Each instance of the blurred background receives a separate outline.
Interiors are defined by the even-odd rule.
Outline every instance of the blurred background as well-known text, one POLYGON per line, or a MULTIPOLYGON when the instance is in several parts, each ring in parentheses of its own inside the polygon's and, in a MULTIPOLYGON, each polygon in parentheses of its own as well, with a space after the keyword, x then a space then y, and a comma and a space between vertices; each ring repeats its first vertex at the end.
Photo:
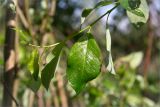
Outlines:
MULTIPOLYGON (((18 31, 16 33, 16 59, 17 73, 14 80, 13 91, 13 95, 21 107, 159 107, 160 105, 160 0, 148 0, 150 15, 148 22, 139 28, 134 27, 129 20, 124 9, 120 6, 113 11, 110 16, 108 22, 111 33, 112 41, 112 55, 116 72, 115 76, 103 70, 103 67, 101 74, 94 80, 87 84, 86 88, 77 96, 74 91, 67 82, 65 71, 66 73, 66 62, 70 47, 78 38, 71 39, 67 44, 62 53, 59 65, 48 91, 46 91, 42 86, 36 94, 32 90, 36 90, 33 85, 31 90, 29 79, 30 77, 28 65, 30 57, 30 54, 33 48, 27 45, 27 43, 32 43, 38 45, 48 45, 59 42, 75 32, 80 30, 81 18, 81 14, 84 8, 90 8, 94 7, 96 3, 101 0, 16 0, 18 1, 16 9, 16 23, 18 31)), ((6 7, 8 0, 0 0, 0 72, 0 81, 3 77, 4 63, 4 55, 3 55, 6 26, 6 18, 8 17, 6 12, 7 8, 6 7)), ((94 36, 99 45, 105 62, 106 49, 105 46, 106 16, 96 24, 92 30, 94 36)), ((91 15, 89 15, 84 23, 84 26, 98 18, 109 9, 114 6, 110 5, 95 10, 91 15)), ((3 96, 3 81, 0 84, 0 105, 1 107, 3 96)), ((44 57, 50 58, 48 55, 49 49, 41 56, 44 57)), ((16 107, 15 103, 13 101, 13 107, 16 107)), ((15 9, 12 5, 13 11, 15 9)), ((42 64, 46 62, 45 59, 42 64)))

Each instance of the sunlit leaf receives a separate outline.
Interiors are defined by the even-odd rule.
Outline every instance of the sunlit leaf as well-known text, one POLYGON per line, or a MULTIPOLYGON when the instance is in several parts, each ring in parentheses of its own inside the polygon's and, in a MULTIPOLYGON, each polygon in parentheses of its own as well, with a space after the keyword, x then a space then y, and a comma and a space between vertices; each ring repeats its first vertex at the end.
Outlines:
POLYGON ((145 17, 145 16, 142 10, 140 9, 139 8, 139 7, 141 3, 139 0, 120 0, 120 4, 123 5, 121 6, 127 10, 127 12, 129 12, 136 15, 140 17, 145 17), (134 3, 133 4, 133 2, 134 2, 134 3))
POLYGON ((28 66, 31 73, 35 80, 39 79, 38 78, 39 72, 39 63, 38 65, 39 57, 39 53, 37 49, 34 49, 31 55, 30 59, 29 66, 28 66))
POLYGON ((20 43, 26 44, 30 42, 31 40, 30 36, 31 37, 26 31, 25 31, 19 28, 14 28, 14 29, 18 34, 20 37, 20 43))
POLYGON ((85 87, 86 83, 95 78, 99 75, 100 71, 101 62, 100 59, 100 50, 97 44, 92 35, 93 34, 88 33, 84 35, 83 35, 73 46, 70 51, 68 59, 67 68, 67 77, 69 81, 70 84, 76 92, 77 93, 78 93, 85 87))
POLYGON ((46 64, 42 71, 41 76, 41 80, 44 87, 48 90, 51 79, 55 76, 54 75, 56 69, 60 54, 64 44, 62 43, 60 44, 58 44, 52 51, 53 56, 54 56, 48 64, 46 64))
POLYGON ((140 105, 141 101, 140 99, 142 99, 141 96, 133 94, 128 94, 126 99, 130 106, 135 107, 139 105, 140 105))
POLYGON ((134 52, 124 57, 117 59, 120 61, 124 63, 128 63, 131 68, 134 69, 138 67, 142 61, 143 57, 143 53, 141 52, 134 52))
POLYGON ((127 11, 127 14, 131 22, 137 26, 135 27, 139 27, 145 23, 146 23, 149 17, 149 8, 147 4, 146 0, 141 0, 141 3, 138 9, 144 14, 144 17, 139 16, 133 13, 134 12, 127 11))
POLYGON ((156 105, 154 101, 153 100, 146 97, 143 98, 144 106, 149 107, 157 107, 160 105, 158 103, 157 106, 156 105))
POLYGON ((112 58, 111 51, 111 37, 109 29, 107 27, 106 32, 106 42, 107 56, 108 54, 107 58, 108 56, 107 60, 108 64, 106 69, 113 74, 115 74, 115 72, 112 58))

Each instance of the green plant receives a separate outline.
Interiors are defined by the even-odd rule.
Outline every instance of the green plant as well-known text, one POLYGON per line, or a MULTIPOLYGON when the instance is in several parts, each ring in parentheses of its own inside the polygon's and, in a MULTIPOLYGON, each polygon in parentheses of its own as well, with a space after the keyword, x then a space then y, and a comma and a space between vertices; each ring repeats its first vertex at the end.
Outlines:
MULTIPOLYGON (((116 2, 114 2, 103 0, 105 1, 100 1, 94 8, 86 9, 82 12, 82 24, 85 19, 89 16, 91 12, 98 8, 109 5, 114 4, 113 8, 109 10, 93 22, 84 28, 80 29, 81 30, 67 37, 65 40, 55 44, 46 46, 38 46, 34 44, 30 44, 31 47, 33 47, 33 53, 31 56, 29 66, 29 70, 31 71, 32 79, 32 80, 36 82, 31 82, 30 85, 31 89, 36 89, 35 92, 38 90, 41 85, 41 84, 48 90, 50 82, 54 76, 55 71, 58 64, 61 53, 67 41, 73 39, 74 37, 78 37, 79 38, 76 42, 72 47, 68 56, 67 66, 67 70, 66 72, 67 78, 73 89, 78 93, 83 89, 88 82, 96 78, 100 73, 100 69, 103 62, 101 52, 91 32, 92 27, 102 18, 107 15, 108 15, 107 20, 108 22, 108 18, 111 12, 119 6, 121 6, 125 9, 130 20, 136 27, 140 27, 142 24, 147 22, 149 16, 149 12, 148 7, 146 0, 120 0, 116 2), (43 53, 47 52, 47 50, 51 50, 49 51, 52 56, 49 62, 47 62, 43 67, 41 56, 43 56, 43 53), (43 47, 43 51, 42 54, 39 54, 39 50, 43 47)), ((115 74, 112 58, 111 51, 111 37, 108 25, 106 23, 106 48, 107 54, 108 59, 106 63, 106 70, 110 71, 111 73, 115 74)), ((27 38, 25 38, 22 40, 29 42, 31 41, 27 38)), ((23 32, 17 31, 21 33, 23 32)), ((24 35, 21 36, 25 37, 24 35)))

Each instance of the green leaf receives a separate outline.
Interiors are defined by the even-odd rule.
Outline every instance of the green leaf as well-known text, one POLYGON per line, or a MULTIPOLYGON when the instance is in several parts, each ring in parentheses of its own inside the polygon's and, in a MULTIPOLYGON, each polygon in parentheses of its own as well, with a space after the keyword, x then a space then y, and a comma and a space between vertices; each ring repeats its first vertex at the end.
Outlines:
POLYGON ((141 0, 141 3, 138 9, 142 12, 143 12, 144 16, 144 17, 139 16, 133 13, 134 12, 127 11, 127 14, 131 22, 137 26, 135 27, 139 27, 143 24, 146 23, 149 17, 149 8, 147 4, 146 0, 141 0))
POLYGON ((94 8, 84 9, 81 16, 84 17, 86 17, 95 9, 105 6, 112 4, 114 2, 108 1, 100 1, 99 4, 98 2, 94 8))
POLYGON ((3 65, 4 63, 3 59, 0 59, 0 65, 3 65))
POLYGON ((106 30, 106 43, 107 57, 108 57, 107 60, 108 64, 106 69, 113 74, 115 74, 115 72, 112 58, 111 51, 111 37, 110 32, 108 27, 106 30))
POLYGON ((95 8, 97 8, 109 5, 113 3, 114 2, 108 1, 100 1, 100 2, 96 4, 95 8))
POLYGON ((141 4, 141 0, 120 0, 120 3, 123 8, 128 9, 133 9, 131 10, 139 8, 140 4, 141 4))
POLYGON ((132 9, 135 9, 139 7, 141 3, 141 0, 128 0, 129 7, 132 9))
POLYGON ((31 38, 29 37, 31 37, 26 31, 22 30, 19 28, 14 28, 15 31, 19 34, 20 38, 20 42, 24 44, 26 44, 30 42, 31 40, 31 38))
POLYGON ((51 61, 47 64, 45 66, 42 71, 41 76, 41 80, 44 87, 48 90, 50 82, 54 75, 57 65, 61 51, 64 45, 65 44, 61 43, 57 45, 52 51, 52 53, 54 56, 51 61))
POLYGON ((81 16, 83 17, 87 17, 91 12, 93 9, 91 8, 89 9, 84 9, 81 16))
POLYGON ((128 0, 119 0, 122 7, 126 9, 129 7, 128 0))
POLYGON ((41 81, 39 77, 38 78, 36 81, 35 79, 31 77, 27 84, 27 85, 32 91, 36 93, 39 89, 41 85, 41 81))
POLYGON ((67 77, 71 86, 75 90, 77 94, 85 87, 86 83, 90 81, 98 76, 100 72, 101 61, 100 60, 101 53, 99 48, 97 44, 92 35, 93 34, 87 33, 86 33, 75 43, 71 49, 68 57, 67 68, 67 77))
POLYGON ((138 9, 133 10, 129 9, 128 10, 127 12, 130 12, 140 17, 145 17, 142 11, 138 9))
POLYGON ((30 59, 29 66, 28 66, 31 73, 34 79, 37 80, 38 79, 39 71, 39 63, 38 65, 39 57, 39 53, 37 49, 34 49, 31 55, 30 59))
POLYGON ((119 61, 123 62, 124 63, 128 63, 129 65, 132 69, 136 69, 141 63, 143 58, 143 53, 141 52, 134 52, 126 56, 119 59, 119 61))
POLYGON ((120 2, 121 6, 127 10, 127 12, 130 12, 140 17, 145 17, 143 11, 142 12, 140 8, 139 10, 139 7, 141 3, 139 0, 120 0, 120 2))

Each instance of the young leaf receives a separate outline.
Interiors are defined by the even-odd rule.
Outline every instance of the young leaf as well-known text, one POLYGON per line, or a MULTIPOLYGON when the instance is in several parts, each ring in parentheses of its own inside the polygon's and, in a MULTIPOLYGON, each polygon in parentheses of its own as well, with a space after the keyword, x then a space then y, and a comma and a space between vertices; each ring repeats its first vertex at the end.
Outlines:
POLYGON ((143 12, 144 16, 145 17, 141 17, 134 14, 133 12, 127 11, 127 14, 131 22, 137 26, 138 27, 139 27, 144 23, 146 23, 149 17, 149 8, 147 4, 146 0, 141 0, 141 3, 138 9, 143 12))
POLYGON ((45 66, 42 71, 41 76, 41 80, 44 87, 48 90, 50 82, 54 75, 56 68, 59 58, 61 51, 64 45, 65 44, 61 43, 57 45, 52 51, 52 53, 54 56, 51 61, 47 64, 45 66))
POLYGON ((19 34, 20 38, 20 42, 26 44, 30 42, 31 40, 31 38, 29 37, 31 37, 28 33, 24 31, 19 28, 14 28, 15 31, 19 34))
POLYGON ((108 59, 107 63, 108 62, 107 68, 106 69, 113 74, 115 74, 114 65, 113 64, 111 52, 111 37, 110 32, 108 27, 106 30, 106 48, 108 53, 107 58, 108 56, 107 61, 108 59))
POLYGON ((142 61, 143 57, 143 53, 141 52, 134 52, 126 56, 120 58, 117 60, 128 64, 129 64, 129 65, 132 69, 136 69, 140 64, 142 61))
POLYGON ((34 79, 37 80, 38 79, 39 71, 39 63, 38 65, 39 58, 39 54, 37 49, 34 49, 31 55, 31 58, 29 64, 29 69, 34 79))
POLYGON ((101 62, 100 59, 100 53, 101 53, 99 48, 97 44, 92 35, 93 34, 87 33, 81 37, 73 46, 70 51, 68 59, 67 68, 67 77, 69 81, 69 82, 73 88, 76 92, 77 93, 78 93, 85 87, 86 83, 95 78, 99 75, 100 71, 101 62))

